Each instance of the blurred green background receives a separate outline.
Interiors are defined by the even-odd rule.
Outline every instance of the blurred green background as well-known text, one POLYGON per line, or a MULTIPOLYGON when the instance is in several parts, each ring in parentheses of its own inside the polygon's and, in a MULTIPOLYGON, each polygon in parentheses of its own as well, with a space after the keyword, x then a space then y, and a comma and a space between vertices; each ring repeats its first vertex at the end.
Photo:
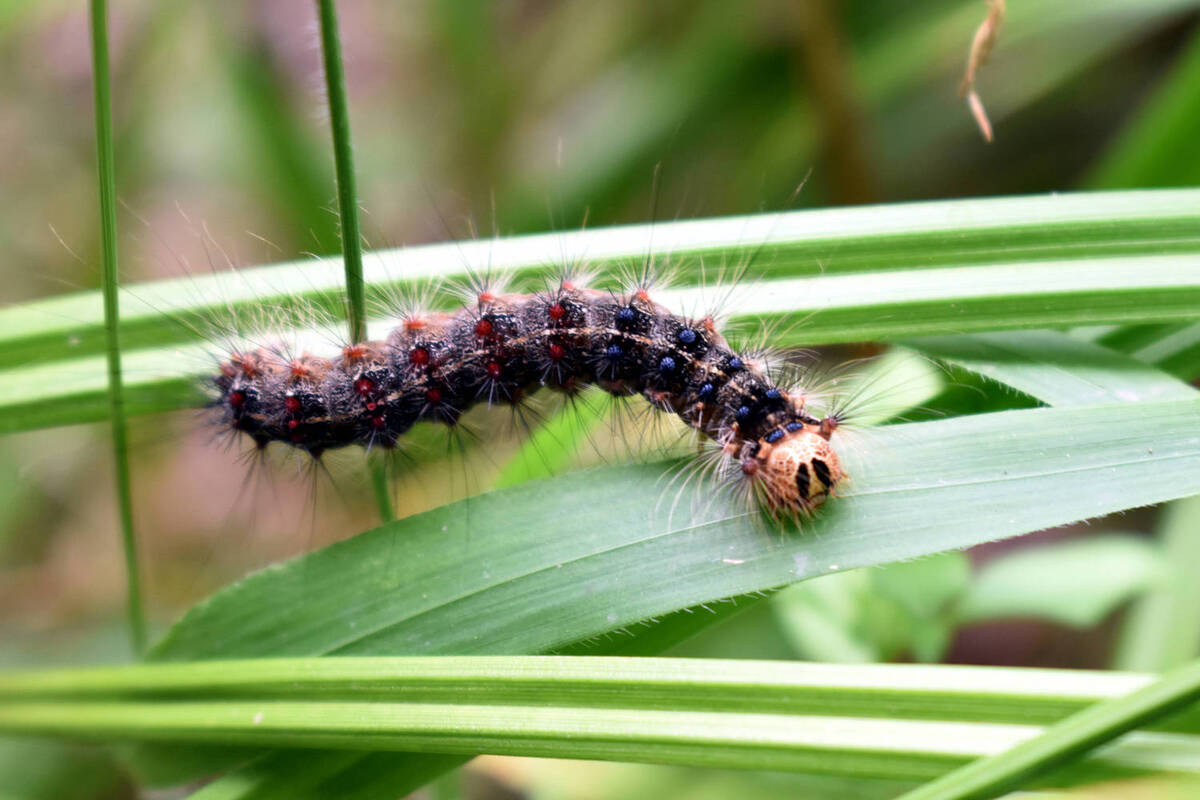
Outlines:
MULTIPOLYGON (((978 86, 997 135, 986 145, 957 92, 971 38, 987 10, 979 0, 761 0, 757 2, 372 2, 339 3, 365 234, 372 247, 662 219, 849 204, 1083 189, 1193 185, 1200 181, 1200 3, 1181 0, 1015 0, 978 86)), ((114 2, 111 21, 122 267, 126 283, 337 252, 339 242, 314 5, 298 0, 196 2, 114 2)), ((1149 615, 1160 552, 1149 533, 1179 539, 1200 527, 1195 501, 1161 515, 1152 511, 887 569, 839 575, 795 587, 683 648, 679 654, 850 660, 906 659, 1057 666, 1154 668, 1190 655, 1194 641, 1138 664, 1122 631, 1131 598, 1149 615), (1014 576, 1042 569, 1059 591, 1032 597, 1014 576), (1101 558, 1106 581, 1087 580, 1101 558)), ((86 9, 81 2, 0 2, 0 246, 3 304, 99 285, 99 250, 86 9)), ((312 499, 311 482, 290 462, 248 481, 235 453, 216 448, 193 414, 134 419, 134 483, 152 620, 160 628, 185 607, 248 570, 370 527, 375 512, 364 482, 344 480, 312 499)), ((104 426, 41 431, 0 440, 0 663, 122 659, 122 574, 104 426)), ((473 796, 616 797, 658 792, 663 781, 691 797, 729 796, 737 787, 681 770, 611 765, 599 768, 592 793, 568 792, 561 765, 491 758, 470 790, 473 796)), ((422 464, 399 488, 398 509, 406 514, 482 488, 509 444, 466 460, 422 464)), ((775 778, 728 777, 768 797, 775 778)))

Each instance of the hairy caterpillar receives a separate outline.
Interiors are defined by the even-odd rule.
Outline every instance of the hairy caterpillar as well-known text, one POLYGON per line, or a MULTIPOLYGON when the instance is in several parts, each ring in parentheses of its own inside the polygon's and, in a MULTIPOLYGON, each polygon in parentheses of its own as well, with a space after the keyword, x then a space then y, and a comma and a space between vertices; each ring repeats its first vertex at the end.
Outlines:
POLYGON ((644 282, 620 293, 584 287, 578 279, 563 279, 541 292, 518 294, 483 285, 472 290, 467 305, 455 312, 416 311, 405 314, 385 340, 348 343, 337 356, 291 355, 268 347, 231 352, 215 378, 219 425, 249 436, 261 448, 278 441, 318 458, 327 450, 351 445, 390 448, 420 419, 454 424, 469 407, 482 402, 515 404, 542 386, 570 394, 593 384, 618 397, 643 395, 655 409, 672 413, 718 445, 725 472, 740 475, 751 495, 771 514, 802 514, 823 502, 845 476, 829 439, 840 423, 837 414, 817 418, 807 411, 804 391, 776 384, 759 366, 735 352, 717 330, 712 316, 690 320, 653 301, 644 282))

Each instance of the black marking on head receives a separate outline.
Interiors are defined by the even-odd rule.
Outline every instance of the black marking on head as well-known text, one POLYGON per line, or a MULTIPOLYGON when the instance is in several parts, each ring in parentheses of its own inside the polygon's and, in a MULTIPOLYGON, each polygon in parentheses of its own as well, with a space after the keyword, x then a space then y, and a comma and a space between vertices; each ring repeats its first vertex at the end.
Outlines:
POLYGON ((799 469, 796 472, 795 481, 801 500, 804 501, 809 498, 810 478, 807 465, 801 464, 799 469))
POLYGON ((833 484, 830 470, 825 461, 818 459, 813 459, 811 463, 814 473, 818 481, 827 489, 832 488, 833 484))

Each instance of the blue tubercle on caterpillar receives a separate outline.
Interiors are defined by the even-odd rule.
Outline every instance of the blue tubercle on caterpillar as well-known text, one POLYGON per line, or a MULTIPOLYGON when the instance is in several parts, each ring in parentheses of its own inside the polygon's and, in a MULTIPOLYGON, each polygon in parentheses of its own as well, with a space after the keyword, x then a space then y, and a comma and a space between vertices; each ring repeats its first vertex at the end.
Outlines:
POLYGON ((804 392, 777 385, 762 367, 733 351, 710 317, 689 320, 652 301, 644 286, 619 293, 583 287, 566 278, 545 291, 519 295, 478 288, 467 305, 455 312, 417 312, 406 315, 384 340, 350 343, 336 357, 288 356, 264 346, 229 354, 215 380, 220 424, 251 437, 260 448, 278 441, 319 458, 326 450, 354 445, 390 448, 420 419, 454 424, 466 409, 481 402, 515 404, 542 386, 570 394, 594 384, 615 396, 644 395, 656 409, 671 412, 716 444, 729 473, 739 474, 770 514, 803 514, 823 502, 846 476, 830 440, 840 421, 836 416, 817 417, 809 413, 804 392))

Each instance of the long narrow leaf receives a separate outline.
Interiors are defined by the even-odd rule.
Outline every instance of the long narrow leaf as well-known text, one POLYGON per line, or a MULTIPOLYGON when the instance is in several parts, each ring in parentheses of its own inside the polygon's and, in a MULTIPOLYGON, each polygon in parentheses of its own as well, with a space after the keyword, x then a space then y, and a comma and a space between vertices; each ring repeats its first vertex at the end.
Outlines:
MULTIPOLYGON (((932 202, 689 221, 406 248, 369 254, 363 268, 369 286, 419 285, 430 278, 461 279, 469 268, 503 270, 527 278, 546 274, 556 265, 585 261, 602 271, 650 256, 670 262, 677 280, 690 285, 712 279, 721 269, 751 262, 751 277, 781 278, 901 270, 921 270, 974 265, 1073 260, 1083 264, 1104 258, 1141 255, 1196 254, 1200 249, 1200 190, 1159 190, 932 202)), ((212 322, 220 326, 256 307, 317 304, 336 314, 341 308, 339 271, 321 259, 133 286, 122 315, 122 335, 127 347, 136 348, 196 339, 212 322)), ((102 315, 97 294, 84 291, 0 311, 0 368, 101 353, 102 315)), ((1037 270, 1025 269, 1006 289, 1010 296, 1046 294, 1037 270)), ((1094 283, 1118 291, 1132 277, 1130 288, 1150 288, 1143 278, 1126 275, 1119 279, 1094 283)), ((1083 306, 1077 315, 1099 314, 1083 306)), ((1092 284, 1082 280, 1076 290, 1092 284)), ((811 297, 803 308, 814 308, 811 297)))
MULTIPOLYGON (((0 708, 0 729, 87 738, 268 746, 474 754, 479 752, 544 757, 597 759, 896 778, 934 777, 973 758, 997 754, 1036 737, 1042 730, 1034 726, 737 713, 671 712, 648 710, 372 703, 230 702, 203 703, 22 703, 0 708)), ((1088 761, 1087 776, 1104 777, 1159 770, 1200 772, 1200 739, 1169 734, 1140 734, 1088 761)))
MULTIPOLYGON (((256 656, 546 652, 619 631, 663 614, 848 568, 910 558, 1200 492, 1200 401, 1010 412, 880 429, 845 456, 853 481, 802 532, 784 534, 755 527, 740 509, 712 499, 707 486, 670 487, 660 464, 586 471, 497 491, 394 523, 235 584, 187 614, 152 652, 152 659, 173 661, 256 656)), ((157 752, 148 760, 160 768, 171 760, 157 752)))
MULTIPOLYGON (((1098 700, 1119 697, 1153 683, 1149 676, 1038 670, 870 665, 853 667, 744 661, 648 659, 471 657, 467 658, 254 660, 18 674, 0 677, 0 729, 77 736, 375 750, 405 748, 450 753, 490 752, 774 769, 887 778, 910 778, 939 774, 954 763, 1030 738, 1038 728, 1098 700)), ((1136 738, 1088 764, 1085 775, 1152 769, 1200 770, 1200 738, 1136 738), (1138 750, 1152 741, 1173 747, 1169 757, 1138 750)), ((1200 731, 1200 715, 1189 713, 1174 730, 1200 731)))
MULTIPOLYGON (((332 701, 646 709, 1034 724, 1051 724, 1096 702, 1118 698, 1154 683, 1156 676, 1142 673, 914 664, 833 664, 748 660, 563 656, 409 656, 403 657, 285 658, 153 664, 0 673, 0 704, 8 705, 36 701, 109 702, 332 701)), ((1200 734, 1200 709, 1190 709, 1170 720, 1164 731, 1200 734)))
MULTIPOLYGON (((968 268, 907 270, 772 280, 748 288, 730 304, 734 322, 764 323, 783 331, 772 343, 781 346, 881 339, 1004 328, 1040 327, 1098 322, 1140 322, 1195 318, 1200 308, 1200 271, 1196 256, 1169 256, 973 266, 968 268)), ((65 362, 19 367, 0 374, 0 433, 51 425, 103 419, 103 361, 84 358, 65 362)), ((193 344, 134 352, 127 357, 132 410, 159 410, 197 403, 196 376, 213 372, 219 354, 212 345, 193 344)), ((706 293, 702 288, 667 292, 661 298, 668 304, 702 313, 706 307, 706 293)), ((372 335, 384 336, 392 323, 381 321, 372 327, 372 335)), ((316 346, 332 347, 327 339, 310 335, 316 346)))

